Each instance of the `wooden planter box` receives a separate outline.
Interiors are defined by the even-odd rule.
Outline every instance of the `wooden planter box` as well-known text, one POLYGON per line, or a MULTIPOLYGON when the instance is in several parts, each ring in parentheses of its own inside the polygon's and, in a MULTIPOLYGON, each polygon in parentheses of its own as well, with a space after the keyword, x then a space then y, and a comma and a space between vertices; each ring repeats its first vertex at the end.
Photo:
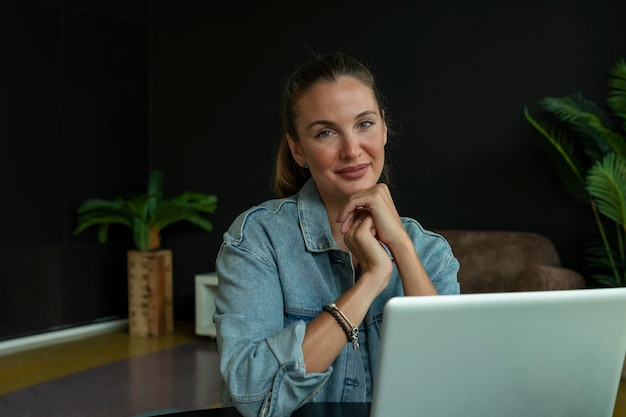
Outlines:
POLYGON ((162 250, 151 252, 145 252, 133 250, 128 252, 127 262, 128 274, 129 334, 135 336, 158 336, 173 331, 172 263, 172 250, 162 250))

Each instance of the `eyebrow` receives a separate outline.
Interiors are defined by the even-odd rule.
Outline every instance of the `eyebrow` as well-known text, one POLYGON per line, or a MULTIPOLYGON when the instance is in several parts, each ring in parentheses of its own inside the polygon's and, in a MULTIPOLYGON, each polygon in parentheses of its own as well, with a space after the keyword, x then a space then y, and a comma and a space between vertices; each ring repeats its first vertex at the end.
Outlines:
MULTIPOLYGON (((329 126, 333 126, 334 124, 333 122, 325 120, 318 120, 309 124, 307 128, 308 131, 309 130, 315 126, 318 125, 329 126)), ((360 113, 356 115, 355 120, 363 117, 369 115, 377 115, 379 114, 375 111, 371 110, 367 110, 365 111, 360 113)))

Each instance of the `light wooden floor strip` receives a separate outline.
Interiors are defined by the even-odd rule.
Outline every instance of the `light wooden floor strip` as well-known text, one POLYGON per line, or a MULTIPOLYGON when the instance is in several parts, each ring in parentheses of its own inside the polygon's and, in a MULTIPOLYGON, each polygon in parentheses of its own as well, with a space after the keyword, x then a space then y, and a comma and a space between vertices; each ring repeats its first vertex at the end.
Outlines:
POLYGON ((52 379, 116 361, 157 351, 197 340, 193 330, 193 325, 186 323, 176 323, 175 332, 157 337, 141 337, 129 336, 126 330, 112 332, 71 341, 0 356, 0 395, 52 379))

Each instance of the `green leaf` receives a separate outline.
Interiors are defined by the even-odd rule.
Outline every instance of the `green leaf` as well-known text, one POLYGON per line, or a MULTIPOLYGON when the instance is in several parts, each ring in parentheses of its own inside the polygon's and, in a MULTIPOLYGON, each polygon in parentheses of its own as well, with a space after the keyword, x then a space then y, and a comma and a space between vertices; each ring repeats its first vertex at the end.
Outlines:
POLYGON ((108 236, 109 223, 104 223, 106 224, 101 224, 98 229, 98 236, 100 243, 106 243, 108 236))
POLYGON ((158 208, 163 198, 163 191, 164 175, 162 171, 155 170, 151 174, 149 180, 147 194, 147 201, 146 214, 147 218, 151 218, 158 208))
POLYGON ((192 224, 200 227, 206 231, 209 232, 213 230, 213 226, 211 222, 203 217, 194 215, 189 215, 185 220, 190 223, 192 224))
POLYGON ((598 161, 590 170, 587 177, 587 189, 589 193, 594 199, 600 212, 615 222, 622 226, 626 226, 626 167, 624 158, 612 153, 608 153, 602 161, 598 161))
POLYGON ((137 249, 141 251, 150 251, 150 230, 148 225, 145 220, 140 218, 135 218, 133 224, 133 238, 135 242, 137 249))
POLYGON ((125 199, 120 197, 109 200, 98 198, 87 199, 78 208, 78 224, 73 233, 79 233, 92 226, 99 226, 98 235, 100 242, 105 243, 107 239, 108 229, 111 224, 121 224, 131 229, 136 248, 142 251, 151 250, 150 245, 160 241, 160 234, 163 228, 178 222, 184 221, 200 227, 206 231, 212 231, 213 227, 212 223, 202 215, 214 213, 217 209, 217 199, 216 195, 193 191, 187 191, 169 200, 163 197, 163 182, 164 174, 160 171, 153 171, 148 179, 147 194, 133 195, 125 199), (151 243, 151 237, 157 238, 151 243))
POLYGON ((535 120, 529 113, 527 108, 524 108, 524 113, 527 120, 542 136, 547 141, 549 154, 555 162, 558 173, 562 180, 568 193, 580 201, 588 201, 585 184, 585 178, 587 169, 576 153, 574 148, 571 143, 565 138, 562 132, 545 122, 535 120))
POLYGON ((97 225, 108 224, 118 224, 123 225, 128 227, 132 227, 132 224, 128 217, 122 214, 111 213, 101 212, 96 212, 92 213, 86 213, 80 216, 78 221, 78 225, 72 233, 77 234, 92 226, 97 225))
POLYGON ((125 209, 129 218, 133 220, 137 218, 142 220, 147 221, 148 217, 148 212, 149 198, 145 195, 137 195, 125 201, 125 209))
POLYGON ((213 213, 217 208, 218 199, 215 195, 196 192, 186 192, 170 200, 170 202, 175 205, 182 208, 184 207, 196 211, 200 211, 206 213, 213 213))
POLYGON ((590 219, 596 224, 595 232, 588 233, 585 257, 592 278, 603 285, 616 286, 626 286, 626 162, 626 93, 626 64, 622 58, 612 68, 609 81, 610 90, 607 102, 611 115, 592 101, 586 100, 580 92, 561 97, 544 97, 540 102, 547 115, 556 121, 552 124, 545 120, 534 120, 525 108, 526 119, 546 139, 547 149, 553 157, 567 191, 579 200, 583 195, 576 190, 581 184, 590 208, 590 219), (616 117, 624 120, 618 132, 613 126, 616 117))
POLYGON ((107 200, 99 198, 91 198, 86 200, 81 204, 77 210, 78 214, 82 214, 90 212, 103 211, 109 211, 114 212, 122 210, 124 206, 124 201, 120 196, 115 199, 111 200, 107 200))
POLYGON ((626 120, 626 62, 622 59, 617 61, 611 71, 611 76, 609 80, 609 85, 611 89, 607 101, 614 114, 619 117, 626 120))
POLYGON ((553 114, 567 126, 577 133, 577 137, 581 142, 584 147, 584 151, 594 160, 598 159, 610 150, 621 155, 626 156, 626 147, 622 141, 615 141, 613 140, 611 127, 612 123, 610 118, 605 111, 592 101, 584 99, 580 93, 575 93, 564 97, 544 97, 540 102, 545 109, 553 114))

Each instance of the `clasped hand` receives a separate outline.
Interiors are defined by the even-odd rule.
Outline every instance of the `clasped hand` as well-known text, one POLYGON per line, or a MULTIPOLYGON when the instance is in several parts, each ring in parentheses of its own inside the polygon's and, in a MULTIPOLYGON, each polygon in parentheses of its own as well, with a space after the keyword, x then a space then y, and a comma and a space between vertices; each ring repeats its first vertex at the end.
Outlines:
POLYGON ((358 259, 363 272, 369 271, 378 272, 388 277, 391 273, 393 267, 390 257, 381 244, 385 244, 393 254, 394 245, 408 238, 403 226, 387 185, 382 183, 352 195, 335 220, 341 224, 341 232, 344 236, 344 240, 353 255, 358 259))

